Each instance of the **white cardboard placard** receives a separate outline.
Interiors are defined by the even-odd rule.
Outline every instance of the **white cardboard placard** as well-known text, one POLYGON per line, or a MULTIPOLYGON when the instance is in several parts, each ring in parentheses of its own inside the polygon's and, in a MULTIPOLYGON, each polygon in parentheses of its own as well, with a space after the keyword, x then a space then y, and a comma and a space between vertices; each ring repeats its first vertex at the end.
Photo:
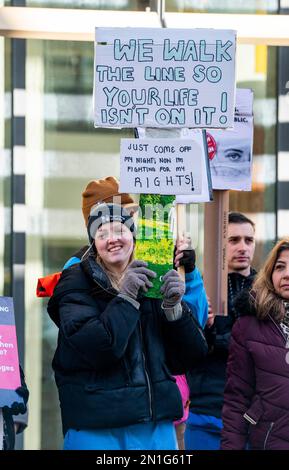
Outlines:
POLYGON ((201 159, 202 187, 202 192, 198 195, 176 195, 176 202, 181 203, 191 203, 208 202, 213 200, 212 186, 209 163, 207 148, 206 133, 204 130, 183 128, 179 129, 174 129, 146 128, 137 128, 137 134, 140 139, 148 138, 152 139, 161 138, 170 138, 187 139, 195 141, 200 147, 202 150, 203 156, 201 159))
POLYGON ((232 30, 147 28, 96 28, 94 76, 94 122, 96 127, 152 127, 231 128, 234 122, 235 80, 235 62, 236 32, 232 30))
POLYGON ((154 194, 173 195, 177 194, 198 195, 202 193, 202 166, 201 161, 204 157, 204 151, 202 146, 197 142, 193 140, 169 139, 121 139, 120 170, 120 192, 136 194, 140 193, 147 194, 154 194))
MULTIPOLYGON (((253 146, 253 91, 250 89, 236 89, 236 96, 235 121, 233 130, 210 130, 206 133, 209 136, 208 141, 212 147, 209 151, 210 159, 210 170, 213 189, 224 190, 238 190, 251 191, 252 185, 252 168, 253 146)), ((176 203, 187 203, 204 202, 203 198, 196 196, 193 197, 184 195, 180 196, 176 197, 176 203)), ((194 138, 195 131, 191 129, 182 129, 182 138, 194 138)))

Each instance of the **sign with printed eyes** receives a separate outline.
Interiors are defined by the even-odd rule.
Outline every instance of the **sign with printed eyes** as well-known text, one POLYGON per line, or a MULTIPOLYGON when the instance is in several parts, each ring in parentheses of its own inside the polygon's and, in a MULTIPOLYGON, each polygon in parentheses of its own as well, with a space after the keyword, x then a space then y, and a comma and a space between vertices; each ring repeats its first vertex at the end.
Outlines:
MULTIPOLYGON (((253 93, 251 89, 236 89, 236 102, 234 120, 234 129, 230 130, 210 129, 206 131, 207 137, 207 143, 212 184, 213 190, 236 190, 251 191, 252 183, 252 167, 253 145, 253 93)), ((192 203, 197 202, 196 197, 176 195, 176 203, 192 203)), ((193 135, 193 129, 186 129, 185 132, 186 139, 193 135)))
POLYGON ((252 167, 253 145, 253 92, 249 89, 237 89, 236 96, 236 102, 234 122, 234 130, 209 130, 207 133, 208 148, 212 149, 210 160, 210 165, 213 189, 225 190, 226 189, 250 191, 252 186, 252 167))

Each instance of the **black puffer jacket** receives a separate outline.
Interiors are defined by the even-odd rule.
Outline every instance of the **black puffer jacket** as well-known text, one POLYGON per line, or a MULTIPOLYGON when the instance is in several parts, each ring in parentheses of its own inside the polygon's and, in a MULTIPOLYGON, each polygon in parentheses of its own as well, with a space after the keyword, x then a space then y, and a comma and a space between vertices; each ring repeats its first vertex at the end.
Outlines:
POLYGON ((64 271, 48 305, 48 313, 59 328, 58 345, 53 361, 53 366, 59 393, 64 434, 69 428, 81 429, 114 428, 147 421, 173 420, 182 417, 182 404, 180 394, 172 374, 180 374, 186 372, 194 361, 204 356, 207 351, 207 345, 201 330, 184 303, 182 317, 174 322, 168 322, 161 308, 161 301, 145 298, 140 299, 140 309, 135 308, 131 303, 116 295, 117 291, 112 288, 108 278, 92 256, 82 262, 64 271))
POLYGON ((228 316, 216 316, 213 326, 205 329, 205 334, 209 348, 209 354, 195 367, 187 374, 187 378, 190 389, 190 412, 197 414, 202 414, 221 418, 224 391, 226 376, 226 367, 227 363, 230 339, 232 328, 239 315, 238 311, 234 308, 234 301, 236 297, 242 290, 246 290, 251 288, 256 272, 251 268, 250 275, 246 277, 238 273, 230 273, 228 276, 228 316))

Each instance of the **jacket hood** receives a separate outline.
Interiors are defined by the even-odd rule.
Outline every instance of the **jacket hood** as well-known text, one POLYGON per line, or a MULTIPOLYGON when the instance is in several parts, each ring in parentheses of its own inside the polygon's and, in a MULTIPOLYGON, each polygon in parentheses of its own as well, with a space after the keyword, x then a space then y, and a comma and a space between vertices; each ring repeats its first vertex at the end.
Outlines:
POLYGON ((112 286, 108 277, 101 266, 96 261, 94 256, 91 255, 80 263, 73 265, 67 269, 65 269, 62 273, 53 295, 49 300, 47 309, 50 317, 55 324, 59 327, 60 323, 59 314, 59 304, 65 296, 71 293, 87 293, 93 296, 100 296, 107 299, 112 298, 117 295, 117 291, 112 286))

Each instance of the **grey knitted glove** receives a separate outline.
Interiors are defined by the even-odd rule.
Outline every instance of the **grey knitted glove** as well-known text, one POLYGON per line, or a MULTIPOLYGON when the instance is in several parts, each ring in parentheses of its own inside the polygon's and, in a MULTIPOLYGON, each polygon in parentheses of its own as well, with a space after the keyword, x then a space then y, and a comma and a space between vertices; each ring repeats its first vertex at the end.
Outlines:
POLYGON ((131 298, 132 299, 136 300, 138 295, 139 289, 142 288, 144 292, 147 292, 148 288, 152 287, 153 284, 150 282, 149 277, 156 278, 156 272, 152 271, 147 268, 147 263, 143 261, 138 260, 134 260, 130 265, 127 270, 125 275, 121 282, 120 287, 120 293, 131 298))
POLYGON ((181 279, 179 275, 176 271, 172 269, 166 273, 163 277, 163 284, 160 291, 163 295, 163 303, 162 305, 164 309, 171 308, 180 303, 185 292, 185 282, 181 279))

